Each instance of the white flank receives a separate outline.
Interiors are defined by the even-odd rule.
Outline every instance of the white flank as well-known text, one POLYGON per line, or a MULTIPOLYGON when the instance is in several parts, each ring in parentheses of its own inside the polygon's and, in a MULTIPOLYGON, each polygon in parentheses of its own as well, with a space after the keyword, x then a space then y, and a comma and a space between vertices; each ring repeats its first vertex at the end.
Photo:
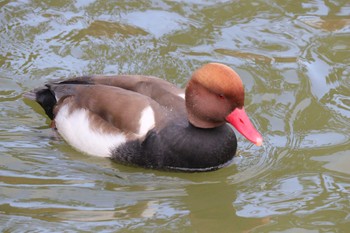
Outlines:
POLYGON ((58 131, 63 138, 71 145, 77 149, 85 153, 96 156, 105 157, 111 157, 111 149, 115 148, 121 144, 126 142, 126 137, 122 134, 107 134, 91 128, 88 117, 88 110, 83 109, 79 109, 74 111, 70 113, 69 106, 65 105, 66 106, 62 106, 55 118, 55 123, 58 131))
POLYGON ((178 96, 184 99, 185 99, 185 93, 180 93, 182 94, 178 94, 178 96))
POLYGON ((155 118, 153 109, 149 106, 142 111, 141 116, 139 122, 139 133, 138 133, 141 137, 147 134, 147 132, 155 126, 155 118))

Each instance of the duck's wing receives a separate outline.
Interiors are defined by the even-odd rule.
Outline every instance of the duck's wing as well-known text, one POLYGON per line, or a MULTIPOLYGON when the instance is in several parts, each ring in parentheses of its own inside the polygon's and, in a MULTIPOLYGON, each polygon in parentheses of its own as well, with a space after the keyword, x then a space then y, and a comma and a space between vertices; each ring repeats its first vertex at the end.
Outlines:
POLYGON ((94 76, 87 76, 72 78, 67 80, 59 83, 74 84, 84 84, 97 85, 95 84, 117 87, 135 92, 149 97, 158 103, 162 106, 172 109, 176 111, 185 113, 184 102, 185 97, 184 90, 179 88, 173 84, 166 81, 153 76, 133 75, 113 75, 109 76, 101 75, 96 75, 94 76))
POLYGON ((73 111, 76 109, 85 109, 107 122, 115 128, 124 132, 137 134, 142 136, 152 125, 155 126, 156 122, 161 122, 166 114, 166 109, 165 109, 150 97, 120 88, 111 86, 99 85, 86 85, 64 84, 53 84, 48 87, 53 91, 58 102, 54 110, 54 115, 57 115, 63 105, 70 105, 73 111), (150 127, 144 125, 149 123, 150 127))
POLYGON ((57 83, 59 84, 49 84, 44 87, 25 94, 25 97, 35 100, 40 104, 51 119, 55 120, 62 108, 67 109, 69 114, 82 110, 93 116, 90 120, 95 119, 101 119, 106 123, 102 129, 109 130, 117 130, 129 133, 142 134, 139 130, 146 127, 141 125, 142 118, 147 118, 149 122, 155 121, 160 122, 165 117, 167 110, 149 97, 141 94, 116 87, 103 85, 77 84, 57 83))

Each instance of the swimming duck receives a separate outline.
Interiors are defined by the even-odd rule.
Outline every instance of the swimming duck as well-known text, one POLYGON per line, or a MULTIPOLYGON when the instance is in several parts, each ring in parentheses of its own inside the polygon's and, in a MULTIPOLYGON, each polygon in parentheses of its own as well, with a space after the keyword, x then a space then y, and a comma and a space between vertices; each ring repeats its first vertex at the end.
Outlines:
POLYGON ((187 84, 186 89, 182 90, 167 81, 151 76, 131 75, 104 76, 100 75, 72 78, 59 82, 53 82, 25 94, 26 97, 39 103, 52 121, 51 126, 72 146, 78 150, 87 154, 109 158, 120 163, 158 169, 164 169, 188 171, 205 171, 214 170, 224 166, 231 161, 236 152, 237 142, 235 134, 231 125, 250 141, 258 146, 262 145, 262 137, 249 120, 244 108, 244 90, 242 82, 238 74, 228 66, 218 63, 208 63, 196 70, 187 84))

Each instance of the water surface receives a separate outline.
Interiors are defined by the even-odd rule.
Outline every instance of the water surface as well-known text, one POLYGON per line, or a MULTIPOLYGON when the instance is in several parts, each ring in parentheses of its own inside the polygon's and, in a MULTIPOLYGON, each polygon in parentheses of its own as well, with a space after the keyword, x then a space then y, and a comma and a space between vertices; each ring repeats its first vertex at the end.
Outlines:
POLYGON ((207 1, 203 0, 183 1, 128 1, 124 3, 112 1, 68 1, 0 0, 0 229, 4 232, 38 231, 45 232, 248 232, 347 232, 350 224, 350 90, 350 4, 346 1, 228 1, 207 1), (256 147, 238 135, 239 148, 237 156, 229 166, 215 172, 186 174, 148 170, 116 164, 106 159, 84 155, 74 150, 49 128, 49 120, 37 104, 22 98, 22 94, 49 81, 73 76, 91 74, 144 74, 157 76, 184 87, 193 70, 208 62, 221 62, 235 69, 241 75, 246 91, 246 109, 265 139, 264 147, 256 147))

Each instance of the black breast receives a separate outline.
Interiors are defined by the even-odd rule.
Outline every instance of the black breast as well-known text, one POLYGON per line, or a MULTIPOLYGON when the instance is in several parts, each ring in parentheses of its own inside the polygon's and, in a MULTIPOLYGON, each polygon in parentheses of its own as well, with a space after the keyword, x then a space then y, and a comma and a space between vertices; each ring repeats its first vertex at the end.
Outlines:
POLYGON ((179 124, 174 123, 169 125, 158 132, 154 131, 149 132, 145 140, 142 142, 137 141, 129 142, 114 151, 112 158, 121 162, 147 167, 161 169, 181 170, 186 171, 205 171, 217 169, 232 159, 235 154, 237 146, 236 137, 233 130, 227 124, 213 129, 201 129, 195 127, 187 123, 179 124))

